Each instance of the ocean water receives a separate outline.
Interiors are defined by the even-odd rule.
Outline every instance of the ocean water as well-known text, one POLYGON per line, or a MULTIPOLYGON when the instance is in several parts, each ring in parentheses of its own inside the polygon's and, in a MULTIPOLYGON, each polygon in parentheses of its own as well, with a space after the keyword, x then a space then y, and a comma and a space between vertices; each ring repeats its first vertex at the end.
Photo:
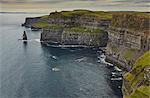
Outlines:
POLYGON ((41 44, 38 40, 40 36, 41 31, 32 31, 28 28, 21 27, 21 23, 24 23, 25 17, 34 16, 40 16, 43 14, 17 14, 1 13, 0 16, 0 75, 0 98, 122 98, 122 95, 117 91, 121 91, 117 88, 113 86, 116 84, 111 82, 110 77, 111 70, 104 65, 97 62, 97 56, 95 51, 91 49, 79 48, 72 49, 64 48, 57 48, 51 47, 46 44, 41 44), (23 31, 27 32, 28 39, 32 39, 25 44, 20 40, 17 40, 22 38, 23 31), (57 71, 53 71, 52 68, 57 68, 57 71))

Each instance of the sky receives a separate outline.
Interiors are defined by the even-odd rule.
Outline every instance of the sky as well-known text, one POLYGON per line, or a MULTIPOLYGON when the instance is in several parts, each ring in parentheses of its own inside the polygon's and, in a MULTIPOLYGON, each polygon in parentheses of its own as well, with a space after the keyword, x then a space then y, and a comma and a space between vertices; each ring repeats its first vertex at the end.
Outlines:
POLYGON ((91 10, 106 11, 146 11, 150 12, 150 0, 0 0, 0 12, 43 12, 48 13, 54 11, 70 10, 77 9, 87 9, 91 10))

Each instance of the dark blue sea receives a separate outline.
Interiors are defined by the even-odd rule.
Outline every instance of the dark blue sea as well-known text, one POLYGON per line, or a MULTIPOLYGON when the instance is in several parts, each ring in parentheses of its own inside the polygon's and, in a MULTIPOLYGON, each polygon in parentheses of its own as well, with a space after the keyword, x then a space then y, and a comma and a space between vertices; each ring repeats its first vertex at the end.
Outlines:
POLYGON ((57 48, 51 47, 47 44, 42 44, 39 42, 40 36, 41 31, 33 31, 29 28, 22 27, 21 24, 25 22, 25 17, 34 16, 40 16, 43 14, 25 14, 1 13, 0 16, 0 98, 122 98, 120 93, 118 92, 118 88, 114 87, 115 83, 111 83, 110 76, 111 70, 103 64, 97 63, 97 56, 96 51, 92 49, 80 48, 57 48), (20 39, 22 38, 23 31, 27 32, 28 39, 31 39, 27 43, 23 43, 20 39), (52 70, 53 68, 57 68, 57 71, 52 70))

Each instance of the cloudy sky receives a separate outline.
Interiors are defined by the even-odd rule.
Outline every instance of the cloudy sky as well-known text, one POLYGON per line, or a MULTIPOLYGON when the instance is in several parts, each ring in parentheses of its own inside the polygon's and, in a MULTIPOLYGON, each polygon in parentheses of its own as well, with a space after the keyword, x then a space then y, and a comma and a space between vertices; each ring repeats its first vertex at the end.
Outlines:
POLYGON ((0 8, 1 12, 20 12, 49 12, 57 10, 65 10, 82 9, 98 10, 111 11, 150 11, 150 0, 0 0, 0 8))

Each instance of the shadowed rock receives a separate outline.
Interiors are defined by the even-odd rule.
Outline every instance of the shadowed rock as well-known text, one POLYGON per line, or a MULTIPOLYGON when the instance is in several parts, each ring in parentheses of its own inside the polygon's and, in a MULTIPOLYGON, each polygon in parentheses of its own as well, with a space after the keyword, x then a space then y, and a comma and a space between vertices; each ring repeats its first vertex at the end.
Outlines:
POLYGON ((27 40, 27 36, 25 30, 23 33, 23 40, 27 40))

